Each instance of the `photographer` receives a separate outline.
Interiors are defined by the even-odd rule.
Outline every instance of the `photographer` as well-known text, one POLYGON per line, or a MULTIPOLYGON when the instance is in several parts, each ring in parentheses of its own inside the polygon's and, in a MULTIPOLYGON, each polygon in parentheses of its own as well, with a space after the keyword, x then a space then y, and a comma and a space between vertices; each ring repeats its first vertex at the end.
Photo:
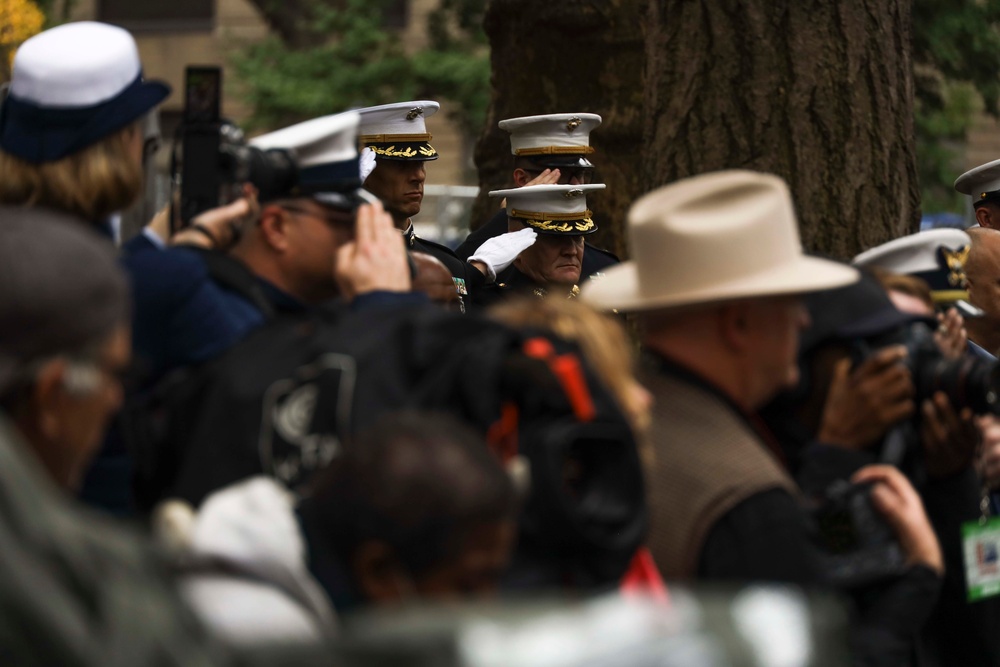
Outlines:
MULTIPOLYGON (((243 225, 242 233, 234 240, 226 209, 209 212, 172 239, 174 246, 163 251, 134 252, 123 260, 134 277, 136 308, 136 353, 154 379, 171 369, 215 357, 275 314, 302 313, 315 306, 335 300, 375 303, 388 298, 409 299, 410 278, 403 243, 388 233, 392 222, 359 186, 358 152, 356 147, 357 113, 350 112, 316 119, 259 137, 251 143, 256 149, 285 149, 296 162, 295 182, 261 184, 259 213, 243 225), (321 179, 317 174, 335 174, 321 179)), ((238 202, 227 210, 235 217, 248 205, 238 202)))
MULTIPOLYGON (((639 250, 636 259, 609 269, 604 278, 583 288, 583 299, 599 307, 639 313, 643 344, 651 354, 643 381, 655 398, 650 432, 656 458, 648 470, 651 516, 650 551, 667 578, 735 582, 770 579, 824 587, 829 581, 797 486, 781 465, 781 451, 756 414, 775 394, 797 380, 796 351, 800 330, 809 323, 801 303, 802 294, 854 282, 858 274, 848 267, 801 255, 795 216, 787 186, 777 177, 745 171, 725 171, 686 179, 654 191, 634 203, 628 215, 632 247, 639 250)), ((877 482, 870 497, 904 547, 899 577, 860 610, 853 637, 858 661, 864 664, 904 664, 910 652, 910 642, 936 597, 941 567, 940 552, 916 494, 899 472, 879 466, 862 472, 856 481, 877 482)))
MULTIPOLYGON (((817 294, 807 298, 812 324, 803 334, 799 357, 801 380, 796 388, 778 396, 762 413, 782 444, 791 468, 806 495, 822 497, 834 482, 851 478, 859 468, 889 458, 921 483, 917 486, 943 551, 946 569, 941 596, 920 638, 920 655, 932 664, 995 664, 997 645, 992 627, 996 612, 994 601, 967 604, 960 536, 962 522, 979 517, 979 485, 970 464, 979 440, 968 406, 954 407, 943 392, 918 397, 916 359, 909 356, 905 344, 912 329, 936 325, 936 320, 928 314, 905 313, 895 308, 887 295, 874 278, 866 274, 858 284, 817 294), (909 443, 903 452, 891 455, 883 444, 891 432, 906 434, 909 443)), ((934 344, 926 327, 926 344, 934 344)))

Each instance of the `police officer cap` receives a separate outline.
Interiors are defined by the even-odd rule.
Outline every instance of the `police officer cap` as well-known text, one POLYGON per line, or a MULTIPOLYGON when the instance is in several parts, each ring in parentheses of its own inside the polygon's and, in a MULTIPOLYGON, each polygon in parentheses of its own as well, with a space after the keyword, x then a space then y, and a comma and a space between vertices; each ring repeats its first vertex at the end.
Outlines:
POLYGON ((598 230, 592 218, 592 211, 587 208, 586 194, 592 192, 605 189, 605 184, 590 184, 588 185, 535 185, 512 189, 492 191, 488 194, 492 197, 506 197, 506 210, 508 217, 518 219, 541 234, 577 236, 590 234, 598 230))
POLYGON ((144 80, 135 40, 125 29, 97 22, 77 22, 59 26, 43 32, 26 41, 15 54, 9 92, 0 111, 0 149, 31 163, 51 162, 77 152, 127 126, 151 110, 169 95, 171 89, 162 82, 144 80))
POLYGON ((362 146, 369 148, 381 159, 416 161, 436 160, 439 154, 429 143, 433 136, 427 132, 425 119, 438 111, 440 107, 438 102, 422 100, 389 104, 358 109, 361 119, 359 133, 362 146))
POLYGON ((974 205, 991 201, 1000 201, 1000 159, 976 167, 964 173, 956 179, 954 186, 957 191, 972 197, 974 205))
POLYGON ((930 288, 935 302, 943 303, 967 299, 964 265, 968 256, 971 240, 966 232, 956 229, 936 229, 902 237, 868 250, 856 256, 852 262, 855 266, 868 269, 877 268, 893 273, 909 275, 923 279, 930 288))
POLYGON ((585 157, 595 151, 589 144, 590 132, 602 123, 600 115, 587 113, 561 113, 513 118, 500 121, 498 125, 502 129, 510 133, 511 151, 514 156, 528 157, 541 166, 555 168, 565 167, 582 168, 592 168, 593 164, 585 157))

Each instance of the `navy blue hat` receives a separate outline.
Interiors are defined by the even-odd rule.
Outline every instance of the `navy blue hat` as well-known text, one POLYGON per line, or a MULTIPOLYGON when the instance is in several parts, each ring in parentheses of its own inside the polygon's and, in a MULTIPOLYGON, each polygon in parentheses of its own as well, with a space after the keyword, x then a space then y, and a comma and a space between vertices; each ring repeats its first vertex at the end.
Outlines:
POLYGON ((127 126, 149 112, 169 95, 171 89, 165 83, 143 80, 137 47, 131 35, 121 28, 97 22, 77 22, 63 25, 43 32, 26 41, 16 52, 9 92, 0 111, 0 149, 31 163, 52 162, 77 152, 127 126))
POLYGON ((804 355, 827 341, 847 341, 881 335, 909 323, 923 321, 934 326, 938 325, 933 319, 901 311, 897 309, 879 282, 868 271, 861 271, 859 281, 843 287, 807 294, 804 300, 810 316, 810 326, 802 332, 800 339, 800 355, 804 355))
POLYGON ((893 273, 909 275, 922 279, 928 284, 933 300, 937 304, 968 300, 967 284, 964 267, 972 243, 967 233, 956 229, 934 229, 898 238, 864 252, 855 257, 852 263, 859 268, 879 268, 893 273))

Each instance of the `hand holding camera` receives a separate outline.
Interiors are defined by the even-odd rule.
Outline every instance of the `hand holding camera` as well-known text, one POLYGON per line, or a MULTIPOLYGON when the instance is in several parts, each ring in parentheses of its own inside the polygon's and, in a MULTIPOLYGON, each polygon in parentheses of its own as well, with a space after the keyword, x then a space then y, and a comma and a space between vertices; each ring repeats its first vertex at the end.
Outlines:
POLYGON ((975 455, 979 442, 979 434, 971 408, 965 407, 958 411, 953 407, 945 392, 938 391, 930 398, 924 400, 921 406, 920 436, 925 458, 925 467, 930 477, 941 477, 953 474, 967 467, 975 455))
POLYGON ((851 358, 840 360, 835 367, 822 417, 818 438, 822 443, 853 449, 862 449, 877 443, 891 426, 914 415, 914 386, 910 372, 903 362, 907 354, 905 346, 894 345, 880 349, 854 368, 851 358))
POLYGON ((977 423, 981 433, 982 441, 981 451, 977 461, 977 469, 980 477, 985 485, 992 489, 1000 488, 1000 419, 992 415, 986 415, 978 418, 977 423))
POLYGON ((890 465, 872 465, 859 470, 852 478, 854 484, 873 484, 870 494, 872 504, 892 529, 903 551, 909 565, 925 565, 939 574, 944 570, 943 559, 939 544, 925 512, 919 496, 913 486, 899 470, 890 465))

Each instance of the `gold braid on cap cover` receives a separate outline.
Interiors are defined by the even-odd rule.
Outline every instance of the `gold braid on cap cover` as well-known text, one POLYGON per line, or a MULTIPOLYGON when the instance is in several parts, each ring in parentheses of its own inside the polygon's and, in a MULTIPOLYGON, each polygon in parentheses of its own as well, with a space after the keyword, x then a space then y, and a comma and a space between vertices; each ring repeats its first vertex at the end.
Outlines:
POLYGON ((433 137, 430 133, 424 134, 383 134, 363 135, 359 136, 360 146, 369 148, 377 155, 388 157, 400 158, 425 157, 430 158, 438 156, 438 152, 427 142, 433 137), (410 146, 403 148, 397 148, 396 143, 412 144, 421 143, 426 145, 416 147, 410 146), (391 145, 385 146, 374 145, 388 143, 391 145))
POLYGON ((531 227, 544 231, 567 233, 572 232, 583 232, 590 231, 596 227, 592 219, 592 211, 588 209, 582 212, 561 214, 527 211, 515 209, 510 209, 507 216, 524 220, 531 227))
POLYGON ((590 146, 544 146, 546 147, 526 148, 519 148, 514 150, 514 155, 523 156, 557 154, 578 154, 588 155, 594 153, 595 149, 590 146))

